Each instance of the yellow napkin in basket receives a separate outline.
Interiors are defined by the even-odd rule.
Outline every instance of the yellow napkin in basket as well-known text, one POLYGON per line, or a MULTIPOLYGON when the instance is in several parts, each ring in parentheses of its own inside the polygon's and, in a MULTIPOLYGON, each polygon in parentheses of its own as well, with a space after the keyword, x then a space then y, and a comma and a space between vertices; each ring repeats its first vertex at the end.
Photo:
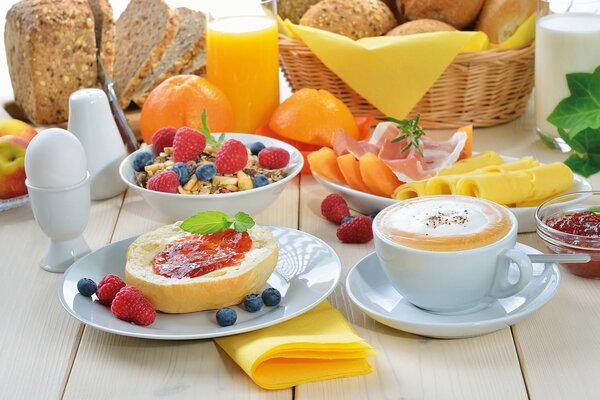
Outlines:
POLYGON ((320 60, 358 93, 386 115, 398 118, 404 118, 423 96, 464 47, 475 42, 478 46, 487 46, 487 37, 482 32, 437 32, 399 37, 384 36, 363 38, 355 41, 349 38, 326 31, 298 25, 285 21, 287 28, 303 41, 320 60))
POLYGON ((281 389, 313 381, 371 373, 372 368, 365 358, 375 354, 373 349, 357 335, 351 326, 338 311, 325 300, 312 310, 283 323, 259 330, 237 335, 215 339, 216 343, 242 368, 255 383, 266 389, 281 389))

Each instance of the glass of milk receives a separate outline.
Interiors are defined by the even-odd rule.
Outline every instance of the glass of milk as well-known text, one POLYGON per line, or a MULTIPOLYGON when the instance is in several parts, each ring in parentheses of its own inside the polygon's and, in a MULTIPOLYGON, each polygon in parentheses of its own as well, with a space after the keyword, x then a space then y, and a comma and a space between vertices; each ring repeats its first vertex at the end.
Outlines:
POLYGON ((557 128, 546 120, 561 100, 569 96, 570 92, 567 85, 566 74, 574 72, 592 72, 600 63, 600 0, 537 0, 537 13, 535 59, 535 112, 537 133, 543 138, 555 143, 557 148, 562 148, 557 128))

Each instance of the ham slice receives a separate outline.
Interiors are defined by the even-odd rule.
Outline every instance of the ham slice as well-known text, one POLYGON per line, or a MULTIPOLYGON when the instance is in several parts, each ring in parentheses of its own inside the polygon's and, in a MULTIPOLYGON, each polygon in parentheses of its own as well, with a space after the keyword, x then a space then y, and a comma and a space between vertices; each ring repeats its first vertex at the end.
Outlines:
POLYGON ((358 160, 367 153, 375 154, 390 167, 400 181, 408 182, 426 179, 436 175, 439 170, 455 163, 459 158, 467 140, 467 134, 463 132, 457 132, 449 139, 445 141, 437 141, 424 136, 420 140, 420 147, 423 153, 423 157, 411 146, 407 151, 401 152, 407 143, 406 139, 395 143, 391 141, 403 134, 394 122, 382 122, 377 125, 369 141, 359 141, 346 134, 342 129, 333 135, 332 146, 338 156, 349 153, 354 155, 358 160))

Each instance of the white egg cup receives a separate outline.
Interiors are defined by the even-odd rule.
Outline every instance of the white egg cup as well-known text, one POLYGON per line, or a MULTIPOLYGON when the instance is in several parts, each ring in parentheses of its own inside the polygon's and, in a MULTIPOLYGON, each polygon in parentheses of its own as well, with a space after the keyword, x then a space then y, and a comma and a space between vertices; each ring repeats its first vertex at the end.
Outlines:
POLYGON ((34 216, 42 230, 50 239, 49 247, 40 264, 41 268, 47 271, 60 273, 65 271, 73 262, 87 254, 91 251, 82 235, 87 225, 89 217, 91 204, 90 193, 90 175, 87 171, 85 179, 78 184, 62 188, 41 188, 32 186, 26 178, 26 183, 34 216))

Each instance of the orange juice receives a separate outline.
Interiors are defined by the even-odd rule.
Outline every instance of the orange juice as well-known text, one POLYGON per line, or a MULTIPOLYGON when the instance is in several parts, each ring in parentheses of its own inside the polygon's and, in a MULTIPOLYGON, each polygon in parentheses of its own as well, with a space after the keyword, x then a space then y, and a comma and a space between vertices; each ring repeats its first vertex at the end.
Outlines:
POLYGON ((252 133, 268 119, 279 103, 278 60, 278 32, 275 20, 269 17, 253 16, 227 17, 209 22, 207 30, 207 72, 208 80, 218 86, 228 97, 233 107, 234 115, 234 131, 252 133))

